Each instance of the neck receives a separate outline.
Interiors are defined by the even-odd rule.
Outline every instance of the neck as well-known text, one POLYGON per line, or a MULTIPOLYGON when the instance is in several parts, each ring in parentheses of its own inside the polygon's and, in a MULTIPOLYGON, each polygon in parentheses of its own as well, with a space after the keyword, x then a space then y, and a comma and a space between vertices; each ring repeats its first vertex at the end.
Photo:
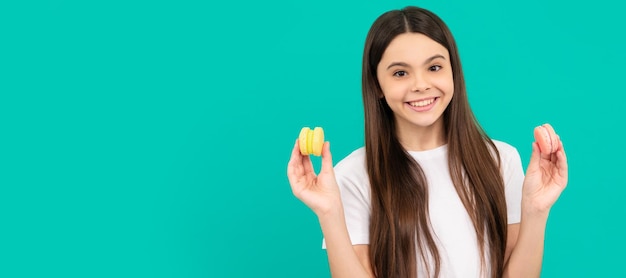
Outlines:
POLYGON ((434 149, 443 145, 446 144, 443 122, 441 119, 429 126, 421 127, 417 127, 413 125, 409 126, 398 126, 397 133, 398 138, 402 146, 408 151, 424 151, 434 149))

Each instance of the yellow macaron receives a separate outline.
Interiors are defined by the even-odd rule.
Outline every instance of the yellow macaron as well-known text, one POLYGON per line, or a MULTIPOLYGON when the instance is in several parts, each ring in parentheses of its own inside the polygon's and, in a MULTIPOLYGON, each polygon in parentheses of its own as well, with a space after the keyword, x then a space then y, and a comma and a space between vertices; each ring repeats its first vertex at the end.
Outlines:
POLYGON ((299 135, 299 143, 300 151, 302 155, 308 155, 312 154, 316 156, 320 156, 321 155, 324 142, 324 133, 322 127, 316 127, 312 130, 308 127, 303 127, 299 135))

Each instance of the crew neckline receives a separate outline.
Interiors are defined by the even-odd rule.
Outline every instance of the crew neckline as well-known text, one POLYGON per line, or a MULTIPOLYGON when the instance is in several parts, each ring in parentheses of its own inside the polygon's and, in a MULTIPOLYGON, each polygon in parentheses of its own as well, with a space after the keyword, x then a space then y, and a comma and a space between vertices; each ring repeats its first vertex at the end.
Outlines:
POLYGON ((420 151, 406 151, 410 154, 417 157, 424 158, 436 156, 446 153, 448 148, 448 144, 444 144, 444 145, 432 149, 420 151))

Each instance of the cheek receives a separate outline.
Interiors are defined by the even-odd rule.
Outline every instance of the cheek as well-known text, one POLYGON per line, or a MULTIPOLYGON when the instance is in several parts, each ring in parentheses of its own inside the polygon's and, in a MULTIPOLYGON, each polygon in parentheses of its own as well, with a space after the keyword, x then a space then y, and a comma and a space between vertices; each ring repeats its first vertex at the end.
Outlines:
POLYGON ((379 83, 384 94, 386 98, 394 99, 403 97, 406 90, 405 87, 407 87, 401 83, 403 82, 385 82, 383 81, 379 83))
POLYGON ((444 94, 448 95, 452 95, 454 91, 454 82, 451 74, 447 75, 443 75, 439 78, 436 81, 436 85, 444 94))

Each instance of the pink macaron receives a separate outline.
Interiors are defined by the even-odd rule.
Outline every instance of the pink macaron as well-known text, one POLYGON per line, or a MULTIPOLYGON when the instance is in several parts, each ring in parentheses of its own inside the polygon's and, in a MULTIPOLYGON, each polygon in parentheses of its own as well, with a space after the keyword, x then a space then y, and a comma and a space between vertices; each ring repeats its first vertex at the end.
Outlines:
POLYGON ((541 152, 549 154, 553 153, 557 151, 559 142, 558 141, 558 137, 555 132, 551 125, 546 123, 546 124, 539 126, 534 129, 534 137, 539 146, 541 152))

